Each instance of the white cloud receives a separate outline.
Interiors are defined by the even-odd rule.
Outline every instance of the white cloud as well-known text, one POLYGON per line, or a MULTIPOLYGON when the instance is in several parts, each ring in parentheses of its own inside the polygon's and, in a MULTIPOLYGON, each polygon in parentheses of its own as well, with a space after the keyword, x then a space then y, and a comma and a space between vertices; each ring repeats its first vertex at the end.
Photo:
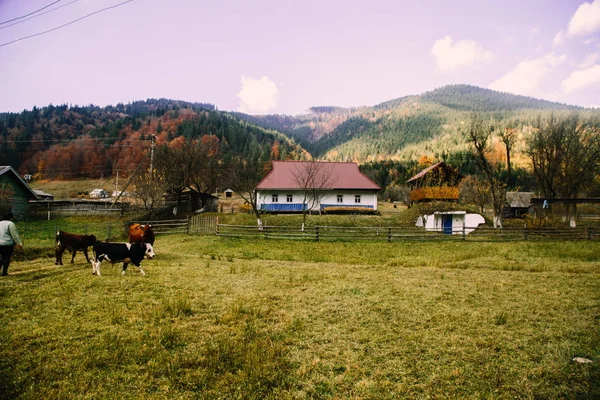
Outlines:
POLYGON ((561 83, 563 90, 568 93, 574 91, 584 88, 600 84, 600 65, 594 65, 587 68, 578 70, 572 72, 570 76, 561 83))
POLYGON ((524 95, 539 95, 539 87, 541 82, 548 73, 566 60, 566 55, 557 55, 552 52, 543 57, 535 59, 522 61, 505 75, 489 85, 490 89, 524 95))
POLYGON ((584 3, 578 8, 568 24, 567 33, 569 37, 579 36, 591 34, 599 30, 600 30, 600 0, 594 0, 594 3, 584 3))
POLYGON ((598 39, 594 37, 587 39, 583 41, 583 44, 588 45, 594 44, 598 42, 598 39))
POLYGON ((264 114, 276 107, 278 102, 279 92, 277 85, 266 76, 259 79, 254 79, 246 76, 242 76, 241 81, 241 88, 237 95, 240 100, 238 111, 250 114, 264 114))
POLYGON ((583 68, 581 69, 587 68, 596 64, 596 63, 600 57, 600 53, 596 52, 594 53, 588 54, 582 63, 580 63, 579 68, 583 68))
POLYGON ((431 50, 431 55, 435 58, 437 66, 441 71, 446 72, 471 66, 477 63, 488 63, 493 60, 494 56, 492 52, 486 50, 477 42, 468 40, 464 40, 453 43, 453 39, 449 36, 444 37, 446 38, 436 40, 431 50))
POLYGON ((555 35, 554 40, 554 45, 559 45, 563 42, 565 38, 565 34, 563 30, 561 30, 555 35))

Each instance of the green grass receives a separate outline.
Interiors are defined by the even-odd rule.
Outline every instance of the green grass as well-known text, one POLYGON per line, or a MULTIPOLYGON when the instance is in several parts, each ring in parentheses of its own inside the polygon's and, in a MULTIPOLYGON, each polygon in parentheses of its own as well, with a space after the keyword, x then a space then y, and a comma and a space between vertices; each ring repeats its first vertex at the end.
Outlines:
MULTIPOLYGON (((120 267, 102 263, 103 277, 91 276, 91 268, 78 256, 75 264, 56 267, 48 255, 24 256, 10 267, 11 276, 0 280, 0 346, 0 398, 47 398, 76 399, 117 398, 283 399, 326 398, 380 399, 417 398, 503 399, 508 398, 596 398, 600 397, 600 242, 501 243, 327 243, 229 239, 206 236, 163 235, 156 242, 157 259, 144 262, 145 278, 132 267, 121 277, 120 267), (593 364, 577 364, 571 360, 576 356, 592 359, 593 364)), ((43 247, 46 239, 29 239, 27 244, 43 247)))

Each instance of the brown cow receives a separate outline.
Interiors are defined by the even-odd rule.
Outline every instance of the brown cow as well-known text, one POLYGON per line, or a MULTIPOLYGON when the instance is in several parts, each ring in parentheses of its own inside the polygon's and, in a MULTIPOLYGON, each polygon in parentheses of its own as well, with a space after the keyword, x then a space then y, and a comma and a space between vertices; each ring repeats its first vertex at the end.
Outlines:
POLYGON ((129 243, 149 243, 153 246, 155 241, 155 236, 153 231, 151 225, 147 224, 146 225, 142 225, 135 223, 130 225, 129 232, 129 243))
POLYGON ((72 234, 62 231, 58 231, 56 235, 56 258, 55 265, 63 265, 62 256, 65 250, 68 250, 72 252, 72 258, 71 263, 74 263, 74 259, 77 251, 83 251, 84 254, 88 263, 90 263, 88 255, 87 248, 94 245, 96 242, 96 237, 93 235, 84 235, 72 234))

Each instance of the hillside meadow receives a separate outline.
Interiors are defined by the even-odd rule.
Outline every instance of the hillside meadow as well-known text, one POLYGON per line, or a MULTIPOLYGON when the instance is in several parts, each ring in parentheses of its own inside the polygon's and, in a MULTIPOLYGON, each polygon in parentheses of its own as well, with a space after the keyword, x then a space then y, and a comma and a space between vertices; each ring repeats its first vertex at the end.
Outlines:
POLYGON ((50 239, 30 227, 26 244, 34 252, 18 256, 10 268, 11 276, 0 280, 0 371, 0 397, 27 399, 167 398, 200 399, 343 399, 450 398, 472 399, 537 398, 600 398, 600 242, 427 243, 324 243, 232 239, 194 235, 159 235, 155 247, 157 258, 143 262, 144 278, 132 265, 122 277, 119 265, 102 264, 102 277, 91 276, 91 267, 80 254, 73 265, 54 266, 50 239), (574 363, 575 356, 590 359, 592 363, 574 363))

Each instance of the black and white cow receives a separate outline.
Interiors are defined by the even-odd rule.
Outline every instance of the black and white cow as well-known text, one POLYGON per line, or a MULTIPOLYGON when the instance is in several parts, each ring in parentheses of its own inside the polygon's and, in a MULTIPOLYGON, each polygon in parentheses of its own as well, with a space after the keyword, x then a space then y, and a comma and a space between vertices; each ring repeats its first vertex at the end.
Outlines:
POLYGON ((151 244, 147 243, 136 243, 132 244, 128 243, 119 243, 97 242, 94 246, 94 259, 92 262, 92 274, 101 275, 100 270, 100 263, 105 260, 113 264, 121 262, 124 262, 122 274, 125 274, 128 263, 132 263, 138 268, 142 275, 146 275, 142 269, 140 264, 144 258, 152 259, 154 256, 153 248, 151 244))

